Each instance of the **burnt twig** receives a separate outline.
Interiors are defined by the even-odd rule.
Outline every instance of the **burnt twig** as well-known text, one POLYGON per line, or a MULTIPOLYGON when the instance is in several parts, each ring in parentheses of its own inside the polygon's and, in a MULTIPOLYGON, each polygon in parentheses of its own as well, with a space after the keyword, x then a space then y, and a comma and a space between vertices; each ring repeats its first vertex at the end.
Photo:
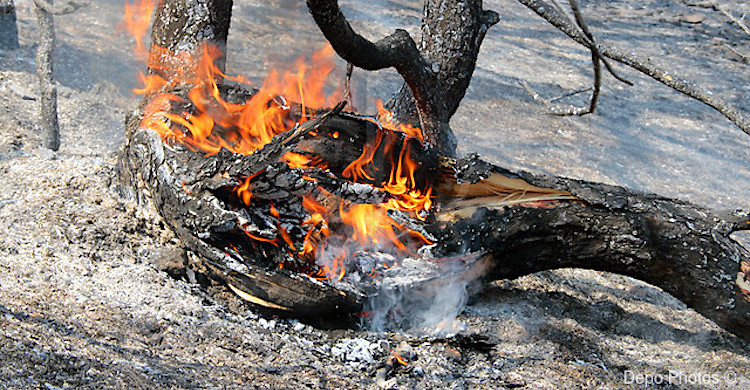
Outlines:
MULTIPOLYGON (((595 44, 601 55, 629 66, 649 76, 667 86, 699 101, 717 110, 746 133, 750 135, 750 120, 735 106, 713 96, 702 88, 684 78, 673 75, 655 65, 648 59, 643 59, 633 54, 626 54, 599 41, 595 44)), ((518 0, 522 5, 526 6, 577 42, 587 47, 593 46, 584 34, 562 14, 556 10, 554 6, 543 0, 518 0)))
MULTIPOLYGON (((594 69, 594 84, 592 88, 592 95, 588 107, 578 107, 571 105, 552 105, 551 102, 561 98, 551 99, 544 99, 538 93, 534 92, 526 82, 519 82, 524 89, 536 100, 546 105, 550 110, 552 114, 563 116, 580 116, 594 112, 598 99, 601 88, 601 62, 603 62, 610 73, 618 80, 632 86, 631 82, 619 76, 609 64, 598 50, 595 39, 584 20, 577 1, 573 0, 569 0, 570 6, 576 23, 588 40, 594 69)), ((560 4, 555 0, 552 1, 560 14, 567 18, 560 4)), ((574 93, 564 95, 563 97, 574 95, 574 93)))
POLYGON ((744 22, 744 13, 740 19, 736 17, 723 6, 718 4, 716 4, 712 7, 716 10, 722 13, 739 27, 747 34, 750 35, 750 29, 744 22))
POLYGON ((347 103, 350 110, 355 111, 354 105, 352 100, 351 87, 351 79, 353 71, 353 66, 351 63, 347 63, 347 68, 345 77, 344 82, 344 89, 343 98, 347 103))

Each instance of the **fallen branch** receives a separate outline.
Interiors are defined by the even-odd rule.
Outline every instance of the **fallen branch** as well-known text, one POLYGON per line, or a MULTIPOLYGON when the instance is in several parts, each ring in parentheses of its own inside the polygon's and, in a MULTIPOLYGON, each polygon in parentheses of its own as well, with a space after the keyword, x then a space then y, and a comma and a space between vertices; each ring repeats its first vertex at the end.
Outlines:
MULTIPOLYGON (((684 78, 673 74, 652 64, 649 59, 643 59, 632 54, 626 54, 600 41, 596 46, 600 53, 604 56, 629 66, 645 74, 677 91, 697 100, 717 110, 746 133, 750 135, 750 121, 738 108, 731 104, 713 96, 702 88, 684 78)), ((592 45, 584 34, 551 4, 542 0, 517 0, 522 4, 530 9, 581 45, 588 47, 592 45)))

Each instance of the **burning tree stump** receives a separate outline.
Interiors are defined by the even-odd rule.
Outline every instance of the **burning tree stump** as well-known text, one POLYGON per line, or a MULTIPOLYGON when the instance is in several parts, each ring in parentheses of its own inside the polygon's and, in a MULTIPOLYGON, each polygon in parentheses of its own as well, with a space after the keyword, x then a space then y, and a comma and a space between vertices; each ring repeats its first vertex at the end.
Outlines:
POLYGON ((198 268, 256 306, 297 317, 346 317, 361 310, 387 289, 406 289, 427 295, 450 283, 515 277, 542 270, 572 266, 621 273, 656 285, 736 335, 750 341, 750 253, 728 236, 734 231, 750 229, 750 215, 739 212, 720 213, 684 202, 597 183, 511 171, 482 161, 477 156, 455 159, 441 156, 407 126, 398 131, 371 118, 342 112, 343 103, 330 110, 314 110, 292 103, 275 93, 216 82, 225 77, 215 69, 216 52, 196 46, 203 59, 191 58, 194 70, 175 69, 165 57, 170 51, 156 46, 152 50, 164 59, 154 68, 141 107, 128 118, 120 166, 124 187, 140 200, 149 199, 186 246, 200 255, 198 268))
MULTIPOLYGON (((475 156, 457 160, 441 158, 412 138, 411 158, 418 164, 417 177, 432 177, 437 206, 425 221, 410 220, 411 227, 427 234, 437 243, 431 250, 431 258, 451 259, 467 254, 478 254, 468 262, 452 262, 448 268, 461 277, 487 279, 512 278, 543 270, 567 267, 587 268, 624 274, 657 285, 729 331, 750 338, 750 257, 747 250, 728 237, 733 231, 750 228, 750 219, 743 213, 719 213, 692 204, 602 184, 511 171, 485 163, 475 156)), ((250 248, 273 238, 251 221, 259 218, 272 219, 270 208, 253 210, 243 206, 235 189, 246 177, 255 177, 253 195, 273 201, 278 214, 301 225, 310 215, 294 204, 320 186, 332 191, 328 196, 349 202, 376 203, 383 200, 376 188, 347 181, 342 172, 362 154, 361 150, 379 138, 391 138, 395 146, 407 139, 402 135, 382 129, 366 118, 340 112, 341 106, 277 137, 253 154, 243 155, 224 149, 208 157, 181 144, 168 144, 153 130, 143 126, 143 115, 134 115, 127 121, 127 140, 121 164, 129 185, 153 200, 154 204, 185 245, 203 256, 205 271, 254 304, 299 317, 342 316, 361 311, 368 293, 345 284, 321 281, 305 274, 303 267, 278 269, 286 250, 269 244, 260 249, 250 248), (291 150, 317 157, 327 169, 292 168, 279 159, 291 150), (315 182, 304 180, 305 174, 315 178, 315 182)), ((228 87, 224 93, 229 101, 242 101, 252 94, 228 87)), ((449 278, 430 274, 414 283, 433 283, 449 278)), ((385 167, 377 172, 390 172, 381 146, 375 154, 385 167)))

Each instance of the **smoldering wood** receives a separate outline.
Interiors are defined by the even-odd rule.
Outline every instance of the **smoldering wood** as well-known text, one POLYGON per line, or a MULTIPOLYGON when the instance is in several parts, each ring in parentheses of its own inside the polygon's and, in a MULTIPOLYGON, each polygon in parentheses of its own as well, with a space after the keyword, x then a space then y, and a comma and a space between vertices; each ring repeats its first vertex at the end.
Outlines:
POLYGON ((0 50, 13 50, 19 47, 17 23, 16 22, 16 13, 13 0, 0 0, 0 50))
MULTIPOLYGON (((544 269, 579 267, 618 272, 642 279, 666 290, 724 328, 749 340, 750 259, 747 251, 729 237, 730 232, 750 228, 748 214, 715 212, 692 204, 596 183, 515 172, 488 164, 476 158, 457 160, 441 157, 434 149, 418 146, 410 148, 412 159, 419 164, 418 174, 430 179, 442 208, 428 217, 426 228, 439 242, 434 254, 450 256, 472 250, 467 269, 454 270, 463 274, 482 273, 486 279, 515 277, 544 269)), ((226 151, 209 158, 182 146, 165 143, 154 131, 140 127, 140 113, 128 118, 126 140, 119 163, 124 191, 142 201, 150 201, 186 246, 200 255, 194 265, 253 304, 288 315, 306 317, 345 316, 360 310, 365 297, 357 290, 344 290, 276 265, 282 248, 249 242, 247 232, 259 236, 273 232, 269 223, 268 206, 263 200, 252 208, 240 207, 230 188, 240 182, 225 170, 241 176, 255 175, 267 197, 281 198, 279 215, 290 222, 305 217, 298 198, 309 189, 299 182, 303 175, 316 174, 321 184, 330 172, 328 186, 338 186, 337 198, 362 196, 354 186, 347 187, 339 172, 361 154, 363 145, 377 138, 378 128, 370 120, 341 112, 319 124, 316 134, 299 138, 293 151, 318 156, 328 164, 328 171, 291 169, 281 162, 236 155, 226 151), (268 165, 255 172, 261 159, 268 165), (338 139, 329 135, 340 132, 338 139)), ((154 42, 198 42, 187 24, 174 23, 155 32, 154 42)), ((276 137, 268 150, 287 150, 295 145, 280 145, 284 137, 276 137)), ((243 92, 229 93, 226 86, 222 94, 241 100, 243 92)), ((211 25, 205 6, 199 19, 211 25)), ((169 9, 161 8, 157 13, 157 24, 163 16, 169 9)), ((442 283, 446 279, 432 278, 424 283, 442 283)))
MULTIPOLYGON (((55 43, 55 36, 53 14, 48 11, 47 7, 41 6, 35 2, 35 9, 40 29, 39 41, 36 56, 36 67, 40 88, 40 126, 44 134, 45 147, 57 152, 60 146, 60 134, 57 111, 57 89, 54 81, 53 72, 53 55, 55 43)), ((53 0, 46 0, 50 7, 54 5, 53 0)))
MULTIPOLYGON (((289 312, 302 317, 313 315, 326 316, 336 316, 354 311, 359 307, 358 297, 351 296, 305 276, 282 269, 269 269, 267 260, 259 259, 242 262, 228 254, 216 241, 224 237, 242 236, 244 215, 221 202, 210 189, 217 187, 210 181, 225 165, 230 156, 226 152, 214 158, 206 159, 202 154, 177 146, 173 147, 165 144, 159 136, 151 130, 138 127, 141 117, 133 116, 127 120, 127 140, 122 152, 119 167, 123 179, 125 192, 137 199, 151 199, 159 212, 185 245, 201 255, 205 271, 209 276, 222 281, 261 300, 255 303, 263 307, 289 312)), ((241 161, 244 156, 232 155, 233 161, 241 161)), ((285 139, 283 133, 276 140, 285 139)), ((290 195, 295 194, 287 186, 290 195)))

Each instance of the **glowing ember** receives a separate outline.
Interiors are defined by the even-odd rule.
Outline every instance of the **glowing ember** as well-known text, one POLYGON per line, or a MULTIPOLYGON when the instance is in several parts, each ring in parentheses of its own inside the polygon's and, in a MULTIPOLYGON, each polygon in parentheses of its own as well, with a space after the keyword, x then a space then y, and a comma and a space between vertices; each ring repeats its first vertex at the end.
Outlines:
POLYGON ((408 365, 408 362, 398 354, 395 350, 391 350, 391 353, 394 358, 395 358, 396 362, 400 364, 401 365, 408 365))

